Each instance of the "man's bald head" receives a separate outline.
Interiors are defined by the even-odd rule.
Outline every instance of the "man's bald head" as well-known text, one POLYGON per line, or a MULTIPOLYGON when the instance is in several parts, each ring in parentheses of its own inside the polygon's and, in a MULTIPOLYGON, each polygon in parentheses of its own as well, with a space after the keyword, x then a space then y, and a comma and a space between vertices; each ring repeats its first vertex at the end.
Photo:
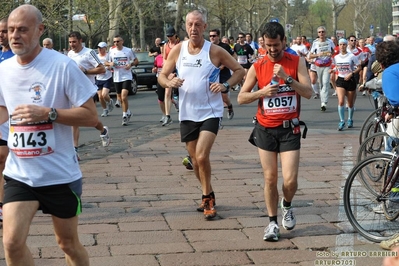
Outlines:
POLYGON ((42 14, 35 6, 26 4, 18 7, 11 12, 8 19, 8 31, 9 45, 12 50, 17 56, 17 60, 22 64, 26 64, 32 61, 40 52, 42 48, 40 45, 40 38, 44 31, 44 26, 42 23, 42 14))

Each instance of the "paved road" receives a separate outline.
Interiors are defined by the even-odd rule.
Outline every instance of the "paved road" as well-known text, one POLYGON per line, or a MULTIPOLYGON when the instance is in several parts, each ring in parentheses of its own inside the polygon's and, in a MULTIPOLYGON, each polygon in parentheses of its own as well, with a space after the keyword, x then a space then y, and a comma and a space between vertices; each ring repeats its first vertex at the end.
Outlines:
MULTIPOLYGON (((213 221, 205 221, 202 214, 194 211, 200 200, 201 190, 195 176, 181 165, 181 160, 185 155, 184 145, 179 141, 178 122, 166 127, 161 127, 158 121, 160 117, 155 92, 141 92, 129 99, 134 114, 131 124, 126 127, 120 126, 121 117, 116 108, 110 117, 103 118, 104 124, 110 126, 113 142, 108 148, 101 147, 95 129, 82 129, 81 166, 84 176, 83 213, 80 218, 79 229, 81 240, 90 253, 91 264, 96 266, 125 265, 173 266, 178 265, 312 265, 331 262, 337 254, 341 265, 381 265, 381 255, 369 251, 381 251, 378 245, 367 241, 355 234, 343 211, 342 192, 346 176, 353 166, 353 155, 358 147, 357 132, 372 106, 366 97, 359 96, 355 116, 355 128, 341 132, 336 131, 337 123, 336 98, 332 98, 326 113, 319 112, 319 100, 303 100, 302 118, 309 126, 308 138, 302 142, 301 161, 298 192, 293 202, 297 219, 297 227, 291 231, 281 230, 281 239, 275 243, 262 241, 264 227, 268 224, 263 196, 263 177, 256 149, 246 141, 252 129, 251 118, 256 110, 256 103, 248 106, 236 106, 234 120, 224 120, 224 128, 220 131, 212 151, 212 180, 216 195, 218 215, 213 221), (352 251, 365 253, 348 253, 352 251)), ((39 214, 34 220, 28 240, 36 265, 63 265, 62 253, 56 245, 48 216, 39 214)), ((4 265, 4 255, 0 246, 0 265, 4 265)), ((234 103, 238 92, 232 92, 234 103)), ((173 119, 177 121, 177 115, 173 112, 173 119)))

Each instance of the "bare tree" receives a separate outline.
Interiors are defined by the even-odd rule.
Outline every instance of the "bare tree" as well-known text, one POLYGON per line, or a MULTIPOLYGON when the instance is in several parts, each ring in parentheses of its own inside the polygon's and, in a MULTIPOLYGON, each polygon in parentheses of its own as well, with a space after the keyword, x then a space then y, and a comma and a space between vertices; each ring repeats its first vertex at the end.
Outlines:
POLYGON ((344 8, 347 4, 349 0, 331 0, 332 14, 332 28, 334 33, 334 35, 337 29, 337 20, 339 15, 344 8))
POLYGON ((109 22, 109 29, 108 34, 107 41, 108 45, 113 39, 113 37, 119 34, 119 28, 121 13, 122 6, 121 3, 122 0, 108 0, 108 4, 109 8, 108 12, 109 22))
POLYGON ((362 33, 365 29, 366 27, 366 23, 369 21, 370 13, 366 11, 370 8, 369 5, 370 1, 368 0, 353 0, 354 7, 355 11, 355 15, 353 21, 353 25, 355 32, 355 34, 357 38, 361 37, 362 33))

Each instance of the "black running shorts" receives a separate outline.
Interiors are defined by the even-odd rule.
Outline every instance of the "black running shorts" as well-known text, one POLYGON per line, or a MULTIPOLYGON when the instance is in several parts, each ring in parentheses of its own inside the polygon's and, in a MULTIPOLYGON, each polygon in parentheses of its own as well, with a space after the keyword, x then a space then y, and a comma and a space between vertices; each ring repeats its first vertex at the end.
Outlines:
POLYGON ((39 210, 46 214, 50 214, 60 218, 71 218, 78 215, 82 212, 81 200, 80 198, 82 191, 82 179, 79 179, 71 183, 67 184, 54 185, 41 187, 31 187, 24 183, 18 181, 7 176, 4 176, 5 181, 4 190, 4 197, 3 204, 6 204, 10 202, 23 201, 39 201, 39 210))
POLYGON ((131 90, 132 84, 132 80, 124 80, 126 81, 118 82, 114 82, 114 84, 115 90, 117 94, 121 94, 121 93, 123 89, 126 90, 131 90))
POLYGON ((339 87, 343 88, 347 91, 354 91, 356 90, 356 86, 357 84, 354 78, 352 78, 348 81, 345 81, 344 78, 340 77, 338 77, 336 81, 336 86, 339 87))
POLYGON ((180 125, 181 141, 182 142, 187 142, 192 141, 198 139, 199 135, 201 131, 209 131, 217 135, 222 119, 223 118, 211 118, 201 122, 185 121, 181 121, 180 125))
POLYGON ((293 134, 293 130, 291 127, 285 128, 281 126, 273 128, 266 128, 258 124, 256 124, 250 136, 249 141, 252 144, 263 150, 280 153, 283 152, 295 150, 299 150, 301 145, 300 140, 302 134, 293 134))

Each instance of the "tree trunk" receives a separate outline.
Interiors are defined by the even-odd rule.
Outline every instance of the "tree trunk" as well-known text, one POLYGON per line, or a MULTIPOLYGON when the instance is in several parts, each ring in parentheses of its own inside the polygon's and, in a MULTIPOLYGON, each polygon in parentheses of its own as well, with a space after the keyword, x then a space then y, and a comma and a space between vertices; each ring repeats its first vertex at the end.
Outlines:
POLYGON ((181 37, 181 23, 183 16, 183 10, 184 0, 177 0, 176 13, 176 17, 174 25, 174 27, 179 37, 180 35, 181 37))
POLYGON ((114 36, 119 34, 119 30, 118 26, 120 22, 121 12, 121 1, 123 0, 108 0, 109 6, 109 30, 107 40, 106 40, 109 45, 113 45, 112 41, 114 37, 114 36))

